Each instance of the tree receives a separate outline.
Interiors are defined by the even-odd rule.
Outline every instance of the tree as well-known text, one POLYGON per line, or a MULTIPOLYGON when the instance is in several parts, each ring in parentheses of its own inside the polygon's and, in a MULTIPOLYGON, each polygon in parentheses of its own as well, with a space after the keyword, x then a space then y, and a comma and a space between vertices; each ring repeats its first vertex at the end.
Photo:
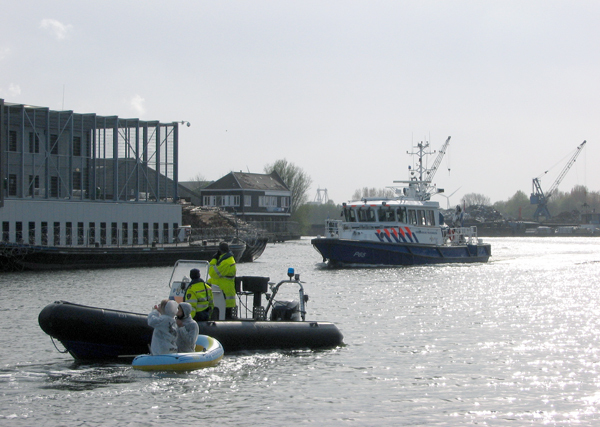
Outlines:
POLYGON ((519 190, 507 201, 501 201, 494 203, 493 207, 507 219, 522 219, 526 218, 528 219, 532 217, 535 209, 531 204, 528 196, 523 191, 519 190))
POLYGON ((190 179, 190 181, 200 182, 204 182, 206 181, 205 177, 201 173, 197 173, 195 176, 190 179))
POLYGON ((355 190, 352 197, 352 200, 360 200, 364 198, 393 198, 395 195, 394 190, 390 189, 382 189, 363 187, 365 188, 355 190))
POLYGON ((301 206, 292 215, 291 219, 299 223, 302 236, 303 235, 314 235, 312 228, 313 226, 322 229, 327 219, 340 219, 341 207, 336 205, 330 201, 326 203, 318 205, 309 203, 301 206))
POLYGON ((264 169, 266 174, 267 173, 277 172, 283 181, 290 190, 292 194, 291 211, 295 212, 298 207, 306 203, 307 199, 307 192, 312 183, 311 178, 299 167, 289 162, 285 159, 275 161, 272 165, 266 165, 264 169))
POLYGON ((470 193, 465 195, 464 195, 461 201, 466 207, 473 205, 480 205, 489 206, 491 205, 490 198, 481 194, 475 193, 470 193))

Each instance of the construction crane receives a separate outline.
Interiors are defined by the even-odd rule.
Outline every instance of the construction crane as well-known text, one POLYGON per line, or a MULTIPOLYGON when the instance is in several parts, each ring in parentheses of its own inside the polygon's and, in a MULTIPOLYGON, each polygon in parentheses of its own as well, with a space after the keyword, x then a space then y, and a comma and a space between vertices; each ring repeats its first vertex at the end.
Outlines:
POLYGON ((438 155, 435 160, 433 165, 430 169, 426 171, 427 176, 426 179, 427 181, 432 182, 434 176, 438 169, 445 154, 450 141, 451 136, 449 136, 442 147, 439 151, 438 155))
POLYGON ((586 143, 585 139, 577 148, 575 152, 545 195, 542 189, 540 182, 540 177, 548 172, 547 170, 539 177, 533 179, 532 192, 529 203, 538 205, 533 217, 537 222, 540 216, 544 216, 546 219, 550 219, 551 216, 547 206, 549 200, 558 186, 574 163, 581 152, 586 143))

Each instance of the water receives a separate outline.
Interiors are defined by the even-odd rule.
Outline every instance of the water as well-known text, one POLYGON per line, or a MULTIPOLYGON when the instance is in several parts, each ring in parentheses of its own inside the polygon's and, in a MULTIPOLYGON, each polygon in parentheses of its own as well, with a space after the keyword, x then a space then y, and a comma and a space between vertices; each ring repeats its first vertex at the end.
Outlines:
POLYGON ((168 293, 169 268, 121 269, 99 271, 1 274, 0 279, 0 425, 5 426, 77 426, 120 425, 150 426, 174 423, 184 426, 208 422, 217 425, 291 425, 295 423, 327 425, 520 425, 525 424, 592 425, 600 421, 600 238, 490 238, 494 255, 488 264, 396 268, 324 270, 308 239, 269 246, 258 262, 238 265, 239 275, 268 275, 273 282, 284 278, 288 267, 296 268, 310 297, 307 319, 335 322, 344 334, 345 347, 323 351, 268 352, 227 355, 217 367, 183 374, 145 373, 121 364, 77 364, 68 354, 60 354, 38 325, 37 314, 47 303, 60 299, 96 306, 146 312, 168 293))

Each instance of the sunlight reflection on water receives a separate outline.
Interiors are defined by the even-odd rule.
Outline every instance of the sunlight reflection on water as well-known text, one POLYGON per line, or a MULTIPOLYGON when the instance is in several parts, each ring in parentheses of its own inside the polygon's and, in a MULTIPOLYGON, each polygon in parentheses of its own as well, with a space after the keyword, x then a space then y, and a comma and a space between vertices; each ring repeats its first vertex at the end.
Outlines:
POLYGON ((239 275, 267 275, 274 281, 284 279, 288 266, 300 273, 309 297, 307 319, 334 321, 344 334, 344 348, 322 351, 243 353, 227 355, 217 367, 183 374, 143 373, 120 364, 75 364, 69 355, 58 353, 37 324, 37 315, 45 304, 57 299, 146 313, 166 292, 170 268, 109 270, 105 271, 6 274, 0 278, 0 296, 6 302, 0 324, 1 371, 0 417, 13 425, 93 425, 105 421, 115 424, 157 425, 180 420, 183 412, 189 424, 206 421, 206 413, 234 424, 278 425, 303 422, 336 425, 357 422, 365 425, 492 424, 592 424, 599 420, 600 323, 600 239, 590 238, 492 238, 493 256, 488 264, 333 270, 323 269, 308 240, 270 245, 258 262, 238 265, 239 275))

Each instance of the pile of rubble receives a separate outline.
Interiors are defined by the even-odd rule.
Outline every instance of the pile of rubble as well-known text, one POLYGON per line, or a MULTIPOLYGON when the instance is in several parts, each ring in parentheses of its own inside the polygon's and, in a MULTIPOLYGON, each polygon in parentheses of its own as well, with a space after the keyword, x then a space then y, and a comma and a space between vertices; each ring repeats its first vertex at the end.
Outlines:
MULTIPOLYGON (((489 206, 481 205, 472 205, 467 207, 463 215, 463 222, 468 223, 486 223, 491 222, 504 221, 504 218, 501 213, 489 206)), ((453 209, 441 210, 446 224, 451 224, 453 216, 457 208, 453 209)))
POLYGON ((236 227, 235 219, 231 215, 227 215, 221 210, 215 207, 193 206, 183 206, 182 215, 183 224, 188 225, 195 229, 200 228, 228 228, 235 229, 236 227))

